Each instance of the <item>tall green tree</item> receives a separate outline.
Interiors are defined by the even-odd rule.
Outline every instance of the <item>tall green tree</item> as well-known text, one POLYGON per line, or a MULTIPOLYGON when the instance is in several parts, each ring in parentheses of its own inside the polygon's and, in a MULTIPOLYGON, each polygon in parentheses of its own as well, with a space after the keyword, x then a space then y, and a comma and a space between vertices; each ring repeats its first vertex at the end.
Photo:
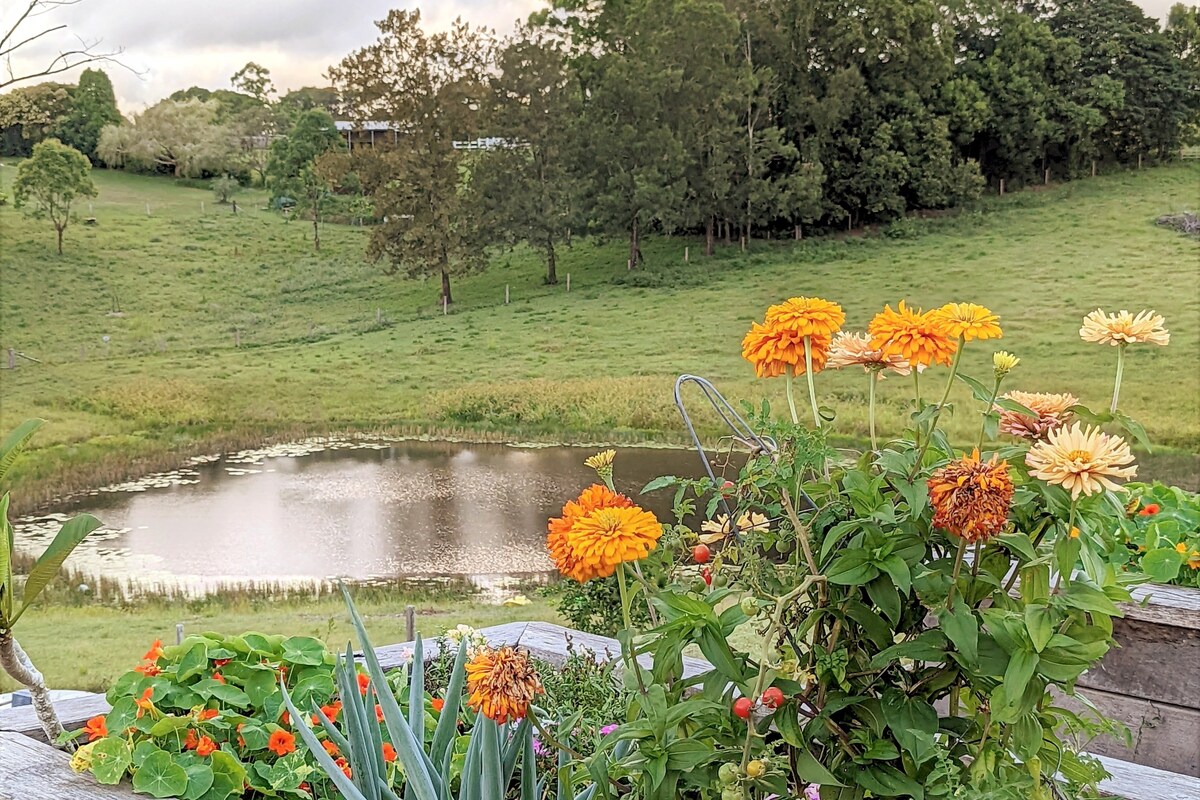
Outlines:
POLYGON ((79 82, 73 93, 70 110, 57 127, 58 136, 65 143, 82 152, 95 162, 99 159, 96 151, 101 130, 108 125, 117 125, 123 121, 118 109, 112 84, 107 74, 100 69, 86 69, 80 75, 79 82))
POLYGON ((90 175, 91 163, 83 154, 55 139, 46 139, 34 147, 31 157, 18 165, 14 186, 15 203, 19 207, 32 202, 36 212, 50 218, 56 232, 58 254, 62 255, 64 233, 70 221, 72 204, 76 198, 96 196, 97 192, 90 175))
POLYGON ((330 189, 331 167, 318 168, 315 163, 326 153, 337 153, 345 148, 345 143, 338 132, 333 118, 323 109, 311 109, 301 113, 286 135, 272 143, 265 173, 267 185, 274 197, 289 196, 301 202, 312 218, 314 248, 320 250, 320 220, 321 206, 330 189))
POLYGON ((528 27, 520 29, 498 54, 497 69, 491 80, 492 104, 488 129, 503 140, 498 147, 481 152, 470 168, 472 191, 488 233, 511 244, 522 242, 543 254, 546 266, 546 284, 557 284, 557 251, 578 221, 578 189, 574 168, 582 154, 578 146, 578 116, 582 103, 578 83, 569 67, 562 47, 539 31, 528 27))
POLYGON ((71 112, 75 87, 66 84, 48 82, 14 89, 0 96, 0 155, 15 156, 28 156, 38 142, 54 136, 71 112))
POLYGON ((448 30, 430 34, 423 30, 418 11, 395 10, 376 24, 381 34, 375 43, 352 53, 328 71, 345 107, 356 121, 387 120, 401 136, 395 148, 382 143, 374 149, 359 151, 357 169, 383 223, 374 226, 368 252, 372 257, 386 259, 392 271, 401 271, 412 277, 439 277, 441 302, 452 303, 450 274, 482 269, 487 262, 478 219, 471 212, 471 198, 466 186, 469 150, 456 148, 455 141, 473 140, 481 134, 482 116, 490 94, 488 78, 493 62, 494 41, 489 33, 457 20, 448 30))
POLYGON ((165 171, 177 177, 199 177, 227 172, 236 166, 238 148, 235 133, 229 125, 220 121, 220 106, 216 101, 194 99, 178 101, 166 99, 134 116, 129 124, 106 126, 101 132, 97 153, 107 165, 121 167, 132 167, 149 171, 165 171))

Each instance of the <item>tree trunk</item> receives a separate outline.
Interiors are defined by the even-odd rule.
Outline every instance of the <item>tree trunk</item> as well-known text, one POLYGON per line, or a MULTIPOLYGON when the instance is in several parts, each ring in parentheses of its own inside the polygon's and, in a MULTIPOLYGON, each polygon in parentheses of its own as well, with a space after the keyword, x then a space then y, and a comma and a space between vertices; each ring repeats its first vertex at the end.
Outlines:
POLYGON ((712 256, 714 251, 714 236, 715 220, 713 216, 709 215, 706 220, 705 237, 705 256, 712 256))
MULTIPOLYGON (((40 671, 36 669, 17 641, 10 632, 0 635, 0 664, 11 677, 29 689, 31 695, 33 707, 48 741, 53 745, 64 730, 57 717, 50 699, 49 690, 40 671)), ((68 745, 68 749, 74 750, 73 746, 68 745)))
POLYGON ((313 205, 312 218, 314 233, 314 247, 316 251, 320 251, 319 218, 319 200, 313 205))
POLYGON ((58 255, 63 255, 63 246, 64 226, 56 226, 57 242, 57 251, 58 255))
POLYGON ((727 245, 731 244, 731 236, 730 225, 728 220, 723 220, 722 223, 723 236, 725 244, 727 245))
POLYGON ((553 239, 550 235, 547 235, 545 243, 547 266, 546 284, 551 285, 555 285, 558 283, 556 271, 556 254, 553 239))
POLYGON ((449 275, 444 265, 440 270, 441 280, 441 300, 447 305, 453 302, 451 293, 450 280, 449 275))
POLYGON ((794 240, 798 241, 802 240, 802 227, 800 223, 796 223, 794 227, 794 240))
POLYGON ((631 219, 630 250, 628 264, 630 270, 641 262, 641 255, 639 245, 639 235, 638 216, 636 213, 631 219))

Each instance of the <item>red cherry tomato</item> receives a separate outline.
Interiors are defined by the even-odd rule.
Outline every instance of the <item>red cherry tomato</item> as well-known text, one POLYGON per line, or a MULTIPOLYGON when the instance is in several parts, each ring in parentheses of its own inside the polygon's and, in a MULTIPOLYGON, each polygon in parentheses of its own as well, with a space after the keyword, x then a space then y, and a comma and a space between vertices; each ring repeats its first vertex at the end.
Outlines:
POLYGON ((784 703, 784 696, 782 691, 776 687, 769 687, 764 692, 761 698, 762 704, 766 707, 773 710, 778 708, 784 703))
POLYGON ((696 563, 701 564, 705 564, 709 562, 711 558, 711 550, 706 544, 698 544, 693 549, 693 557, 696 563))
POLYGON ((753 708, 753 703, 749 698, 741 697, 736 700, 733 704, 733 711, 736 716, 743 719, 749 719, 753 708))
POLYGON ((707 586, 712 586, 712 575, 709 569, 706 566, 701 572, 701 576, 705 582, 707 586))

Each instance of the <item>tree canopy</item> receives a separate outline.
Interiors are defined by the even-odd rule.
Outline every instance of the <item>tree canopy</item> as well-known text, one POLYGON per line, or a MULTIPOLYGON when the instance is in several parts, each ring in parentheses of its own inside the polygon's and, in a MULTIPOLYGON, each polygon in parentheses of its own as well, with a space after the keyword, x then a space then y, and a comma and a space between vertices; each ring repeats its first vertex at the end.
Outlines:
POLYGON ((85 155, 55 139, 47 139, 34 146, 31 157, 18 165, 14 186, 14 196, 17 207, 33 202, 36 213, 43 214, 52 221, 57 237, 57 252, 61 255, 63 251, 63 234, 70 221, 72 204, 77 197, 95 196, 97 192, 90 175, 91 164, 85 155))

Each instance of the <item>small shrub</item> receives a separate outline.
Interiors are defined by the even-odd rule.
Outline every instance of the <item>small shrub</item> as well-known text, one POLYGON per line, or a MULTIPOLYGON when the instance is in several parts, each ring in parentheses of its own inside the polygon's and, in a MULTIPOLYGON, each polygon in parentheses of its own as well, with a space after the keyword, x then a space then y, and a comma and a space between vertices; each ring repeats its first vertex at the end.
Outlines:
POLYGON ((217 202, 221 204, 229 203, 233 196, 237 193, 241 191, 241 186, 237 179, 229 175, 225 175, 212 180, 211 187, 217 202))

